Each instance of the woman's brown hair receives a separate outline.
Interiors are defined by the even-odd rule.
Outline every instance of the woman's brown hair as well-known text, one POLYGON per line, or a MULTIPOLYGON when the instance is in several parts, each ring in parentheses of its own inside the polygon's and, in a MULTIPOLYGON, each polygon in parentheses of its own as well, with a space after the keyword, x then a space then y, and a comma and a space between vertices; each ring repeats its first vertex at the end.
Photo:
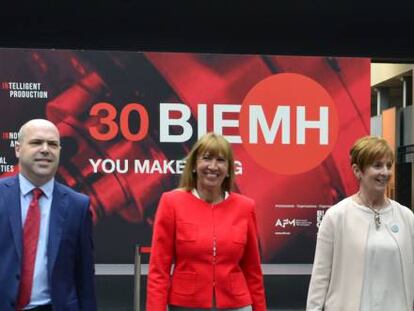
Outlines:
POLYGON ((368 166, 372 164, 377 160, 386 157, 390 159, 393 164, 395 159, 393 151, 386 140, 382 137, 370 136, 364 136, 356 141, 352 147, 350 151, 351 165, 356 164, 362 172, 368 166))
POLYGON ((221 135, 210 132, 201 137, 193 146, 186 158, 186 163, 180 180, 179 187, 180 188, 188 191, 196 188, 197 182, 197 176, 195 171, 197 158, 202 155, 207 153, 211 156, 223 156, 228 163, 228 174, 223 181, 222 188, 223 191, 231 191, 233 186, 235 173, 234 164, 234 158, 230 143, 221 135))

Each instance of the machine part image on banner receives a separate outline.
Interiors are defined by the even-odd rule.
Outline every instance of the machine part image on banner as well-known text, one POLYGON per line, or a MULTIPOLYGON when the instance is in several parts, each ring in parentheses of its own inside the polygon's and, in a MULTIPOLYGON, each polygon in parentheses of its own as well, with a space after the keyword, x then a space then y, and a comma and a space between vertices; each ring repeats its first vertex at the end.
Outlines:
POLYGON ((370 112, 370 60, 362 58, 346 58, 145 52, 147 53, 61 50, 0 49, 0 98, 1 108, 0 173, 2 177, 19 173, 14 154, 14 146, 20 125, 32 118, 47 118, 56 124, 61 134, 62 147, 61 162, 57 178, 71 187, 90 196, 95 225, 96 263, 133 263, 135 244, 150 245, 153 220, 161 193, 176 188, 185 163, 185 157, 194 142, 206 132, 213 131, 224 135, 232 144, 236 162, 236 191, 256 200, 260 248, 263 263, 311 263, 319 224, 327 208, 355 191, 356 185, 349 165, 348 152, 355 139, 368 133, 370 112))

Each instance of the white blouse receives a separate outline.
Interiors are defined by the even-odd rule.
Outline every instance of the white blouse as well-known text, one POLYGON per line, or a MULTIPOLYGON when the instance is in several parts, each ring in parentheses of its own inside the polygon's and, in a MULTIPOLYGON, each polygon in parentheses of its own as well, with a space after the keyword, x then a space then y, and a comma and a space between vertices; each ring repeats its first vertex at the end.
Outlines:
POLYGON ((400 251, 397 243, 393 234, 397 233, 399 229, 398 225, 389 223, 393 217, 394 208, 391 205, 379 211, 381 224, 377 230, 374 219, 374 212, 370 209, 364 206, 356 204, 361 213, 361 217, 367 217, 370 223, 366 247, 366 253, 365 264, 360 311, 374 311, 407 310, 404 286, 402 266, 400 251))

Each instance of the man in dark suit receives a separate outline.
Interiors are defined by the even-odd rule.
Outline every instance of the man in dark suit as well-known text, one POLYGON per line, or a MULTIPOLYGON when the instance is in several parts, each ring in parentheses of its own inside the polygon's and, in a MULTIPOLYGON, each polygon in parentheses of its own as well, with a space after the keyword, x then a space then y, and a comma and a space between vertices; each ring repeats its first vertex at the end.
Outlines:
POLYGON ((26 122, 20 129, 15 151, 19 164, 19 172, 17 176, 0 179, 0 311, 28 310, 35 311, 84 311, 96 311, 94 276, 94 266, 91 215, 89 211, 89 198, 55 181, 54 177, 58 167, 61 147, 59 132, 55 125, 47 120, 37 119, 26 122))

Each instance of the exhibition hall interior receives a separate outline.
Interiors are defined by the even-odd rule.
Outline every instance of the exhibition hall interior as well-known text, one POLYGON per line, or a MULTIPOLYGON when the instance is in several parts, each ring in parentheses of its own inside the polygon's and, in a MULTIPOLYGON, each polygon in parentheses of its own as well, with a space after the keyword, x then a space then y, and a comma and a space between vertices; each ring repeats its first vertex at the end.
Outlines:
MULTIPOLYGON (((414 205, 414 116, 413 101, 414 43, 411 24, 413 4, 368 3, 344 4, 327 1, 292 1, 269 3, 250 3, 246 1, 189 2, 137 0, 65 1, 7 3, 0 11, 0 93, 1 123, 0 178, 12 174, 16 161, 12 148, 20 123, 31 116, 44 117, 56 123, 62 134, 63 151, 58 179, 76 189, 89 195, 93 206, 96 263, 95 268, 98 309, 102 311, 132 311, 145 310, 149 252, 156 208, 162 193, 177 187, 181 162, 203 127, 223 130, 213 122, 234 128, 227 132, 233 139, 236 158, 236 190, 254 198, 258 206, 259 243, 268 311, 305 311, 317 233, 321 219, 328 208, 355 191, 356 183, 349 165, 349 148, 356 137, 369 134, 384 137, 395 153, 395 164, 392 169, 393 176, 386 190, 388 197, 411 209, 414 205), (295 158, 293 149, 263 157, 257 155, 268 149, 253 148, 251 127, 245 127, 247 98, 254 98, 259 85, 269 77, 295 73, 288 91, 300 93, 304 75, 319 83, 313 86, 329 97, 329 121, 334 120, 331 148, 312 163, 303 156, 295 158), (111 138, 91 130, 98 114, 93 115, 94 108, 121 114, 119 128, 111 138), (179 131, 168 132, 168 117, 178 113, 192 115, 179 131), (19 92, 19 82, 38 82, 37 98, 31 101, 19 92), (147 125, 145 140, 139 135, 146 121, 147 125), (221 120, 212 115, 222 112, 221 120), (185 139, 186 129, 192 133, 185 139)), ((269 92, 278 85, 276 80, 267 84, 269 92)), ((300 133, 300 122, 290 120, 298 127, 294 130, 300 133)), ((288 93, 284 87, 279 93, 288 93)))

